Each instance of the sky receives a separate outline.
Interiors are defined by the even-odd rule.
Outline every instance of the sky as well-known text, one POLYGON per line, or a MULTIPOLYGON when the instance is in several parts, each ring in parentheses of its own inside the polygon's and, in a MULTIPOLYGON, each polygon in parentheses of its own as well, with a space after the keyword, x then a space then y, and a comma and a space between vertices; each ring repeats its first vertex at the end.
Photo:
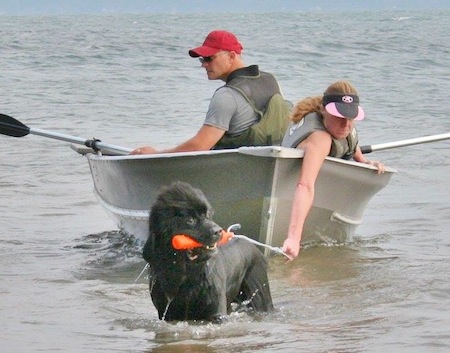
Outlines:
POLYGON ((220 12, 264 12, 287 11, 315 11, 326 10, 330 11, 373 10, 405 10, 450 9, 450 0, 444 0, 246 0, 124 0, 0 0, 0 14, 6 15, 35 14, 68 14, 91 13, 175 13, 220 12))

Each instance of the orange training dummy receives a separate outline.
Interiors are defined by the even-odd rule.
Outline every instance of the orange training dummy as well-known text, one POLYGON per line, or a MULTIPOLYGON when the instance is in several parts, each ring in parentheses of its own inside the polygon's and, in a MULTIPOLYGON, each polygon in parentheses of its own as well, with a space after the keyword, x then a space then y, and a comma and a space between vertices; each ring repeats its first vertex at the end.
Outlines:
MULTIPOLYGON (((173 236, 172 241, 172 247, 176 250, 190 250, 196 248, 206 246, 198 242, 194 239, 188 235, 179 234, 173 236)), ((217 245, 222 245, 226 243, 234 236, 234 232, 228 232, 224 230, 221 231, 222 235, 220 240, 217 245)))

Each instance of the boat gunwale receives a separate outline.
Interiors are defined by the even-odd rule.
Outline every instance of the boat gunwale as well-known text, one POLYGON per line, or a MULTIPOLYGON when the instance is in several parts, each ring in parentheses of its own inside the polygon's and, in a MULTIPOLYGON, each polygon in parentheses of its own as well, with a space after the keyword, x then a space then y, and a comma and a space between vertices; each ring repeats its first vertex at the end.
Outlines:
MULTIPOLYGON (((104 155, 93 153, 86 153, 85 155, 88 159, 98 161, 112 161, 141 160, 166 159, 184 157, 213 156, 223 154, 236 154, 251 155, 257 157, 270 158, 293 159, 295 158, 300 159, 304 157, 304 150, 278 146, 260 146, 256 147, 242 147, 234 149, 211 150, 203 151, 180 152, 168 153, 137 155, 104 155)), ((351 160, 347 160, 328 156, 324 160, 334 163, 347 165, 374 170, 378 170, 375 166, 351 160)), ((386 166, 384 171, 396 174, 397 170, 390 167, 386 166)))

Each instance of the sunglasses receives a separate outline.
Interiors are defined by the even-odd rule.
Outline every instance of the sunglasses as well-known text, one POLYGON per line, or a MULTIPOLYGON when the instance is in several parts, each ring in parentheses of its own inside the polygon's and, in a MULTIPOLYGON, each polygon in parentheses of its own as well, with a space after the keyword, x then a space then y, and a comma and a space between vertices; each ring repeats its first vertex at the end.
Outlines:
POLYGON ((208 63, 212 62, 214 60, 214 56, 211 56, 207 57, 200 57, 199 60, 201 64, 208 63))
POLYGON ((211 56, 203 57, 199 57, 199 60, 203 66, 204 63, 211 63, 215 58, 221 54, 225 53, 229 53, 227 51, 223 51, 211 56))

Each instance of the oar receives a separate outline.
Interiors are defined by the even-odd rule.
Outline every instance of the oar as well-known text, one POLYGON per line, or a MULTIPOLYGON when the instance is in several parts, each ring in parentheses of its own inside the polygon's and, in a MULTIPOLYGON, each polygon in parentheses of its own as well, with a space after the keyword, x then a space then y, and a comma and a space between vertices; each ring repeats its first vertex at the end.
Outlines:
POLYGON ((403 140, 373 145, 361 146, 362 153, 370 153, 376 151, 394 148, 414 145, 419 144, 432 142, 439 141, 447 139, 450 139, 450 133, 444 133, 446 134, 441 134, 409 139, 403 140))
POLYGON ((95 150, 95 151, 103 149, 124 155, 130 153, 132 149, 104 143, 94 138, 92 139, 86 139, 54 132, 52 132, 35 128, 30 128, 11 116, 0 113, 0 134, 6 135, 14 137, 22 137, 31 134, 43 136, 72 143, 84 145, 95 150))

